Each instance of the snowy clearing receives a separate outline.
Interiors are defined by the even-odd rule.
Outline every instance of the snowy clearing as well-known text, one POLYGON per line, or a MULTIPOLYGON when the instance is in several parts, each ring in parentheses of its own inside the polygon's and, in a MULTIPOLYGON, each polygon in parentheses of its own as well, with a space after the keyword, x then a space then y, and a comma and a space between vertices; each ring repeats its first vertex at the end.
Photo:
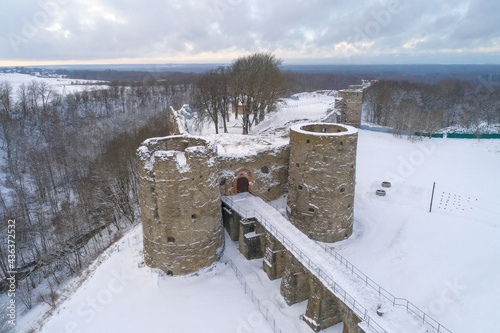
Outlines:
MULTIPOLYGON (((396 138, 390 134, 359 130, 357 159, 354 232, 350 239, 331 245, 362 271, 397 297, 407 298, 455 333, 495 333, 500 331, 500 325, 496 317, 500 300, 500 245, 500 179, 497 175, 500 168, 500 140, 428 139, 414 143, 404 138, 396 138), (385 198, 374 195, 383 180, 392 182, 385 198), (467 210, 445 210, 442 201, 461 196, 452 204, 467 210), (428 213, 433 181, 436 185, 433 213, 428 213)), ((42 332, 219 332, 272 332, 272 328, 259 313, 257 305, 244 290, 230 266, 221 262, 198 276, 186 277, 167 277, 142 265, 142 231, 139 226, 109 250, 111 255, 75 293, 60 306, 44 326, 42 332), (131 279, 120 289, 119 278, 124 271, 131 279), (91 305, 93 299, 98 308, 91 305)), ((296 332, 311 332, 300 319, 305 310, 305 302, 288 307, 279 294, 279 281, 269 281, 261 268, 263 259, 247 261, 238 253, 231 242, 227 241, 224 260, 232 259, 258 298, 279 309, 278 321, 287 318, 296 328, 296 332)), ((272 114, 251 132, 258 133, 271 126, 278 127, 298 119, 316 121, 325 115, 334 97, 302 93, 298 100, 288 100, 288 107, 272 114)), ((18 332, 27 332, 32 320, 22 320, 18 332)), ((232 121, 232 133, 241 133, 237 121, 232 121)), ((341 332, 341 324, 323 332, 341 332)), ((202 133, 209 134, 212 127, 208 126, 202 133)))
POLYGON ((17 95, 17 91, 19 87, 23 84, 26 86, 30 84, 32 81, 40 83, 44 82, 50 85, 51 88, 56 92, 63 95, 80 91, 87 89, 89 90, 102 87, 103 88, 108 86, 99 86, 88 84, 92 82, 85 80, 70 79, 60 78, 44 78, 33 76, 26 74, 20 74, 0 73, 0 82, 8 81, 12 86, 13 90, 13 97, 17 95))

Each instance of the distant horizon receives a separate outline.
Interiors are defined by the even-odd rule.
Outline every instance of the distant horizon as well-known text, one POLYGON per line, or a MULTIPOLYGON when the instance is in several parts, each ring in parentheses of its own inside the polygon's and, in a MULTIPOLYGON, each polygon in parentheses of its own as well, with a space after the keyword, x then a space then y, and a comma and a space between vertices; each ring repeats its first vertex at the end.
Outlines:
MULTIPOLYGON (((62 62, 58 63, 21 64, 13 65, 2 65, 0 62, 0 68, 14 68, 18 67, 31 68, 54 67, 103 67, 107 66, 114 67, 129 67, 133 66, 146 67, 195 66, 226 66, 231 65, 232 61, 228 62, 220 61, 222 62, 183 62, 178 63, 174 62, 158 63, 132 63, 66 63, 62 62)), ((352 63, 348 64, 336 63, 312 63, 289 62, 283 61, 281 67, 294 66, 309 66, 313 67, 328 66, 350 67, 357 66, 437 66, 500 66, 500 63, 417 63, 352 63)))

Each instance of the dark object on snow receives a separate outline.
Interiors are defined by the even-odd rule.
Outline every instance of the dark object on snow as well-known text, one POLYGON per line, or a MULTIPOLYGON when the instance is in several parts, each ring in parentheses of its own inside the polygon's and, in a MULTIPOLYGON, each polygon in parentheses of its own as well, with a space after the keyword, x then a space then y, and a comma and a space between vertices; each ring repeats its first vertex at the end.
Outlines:
POLYGON ((377 196, 384 196, 386 195, 386 191, 384 190, 377 190, 376 193, 377 196))
POLYGON ((387 181, 385 181, 381 183, 382 187, 386 188, 390 188, 391 187, 391 183, 387 181))
POLYGON ((378 316, 382 316, 384 312, 382 310, 381 304, 378 304, 377 306, 377 310, 376 312, 378 316))

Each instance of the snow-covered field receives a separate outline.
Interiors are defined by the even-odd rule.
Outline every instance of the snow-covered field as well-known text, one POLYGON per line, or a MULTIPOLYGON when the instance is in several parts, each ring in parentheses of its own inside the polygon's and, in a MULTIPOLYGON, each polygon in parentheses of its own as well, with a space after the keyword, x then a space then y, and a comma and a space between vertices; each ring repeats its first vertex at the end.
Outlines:
POLYGON ((97 87, 88 83, 92 83, 86 80, 81 80, 58 78, 43 78, 24 74, 0 73, 0 83, 5 81, 10 83, 13 89, 13 97, 16 97, 18 88, 23 84, 27 87, 32 81, 40 83, 44 82, 50 85, 51 88, 56 92, 60 94, 65 94, 72 93, 86 89, 89 89, 97 87))
MULTIPOLYGON (((347 240, 335 243, 333 247, 369 276, 396 296, 407 298, 455 333, 481 332, 486 333, 500 332, 500 323, 497 318, 500 301, 500 187, 500 140, 428 139, 416 143, 387 134, 360 130, 359 135, 357 161, 354 234, 347 240), (384 198, 374 195, 383 180, 393 183, 384 198), (433 181, 436 185, 433 213, 428 213, 433 181)), ((279 281, 269 281, 261 268, 262 260, 246 261, 237 251, 233 243, 227 239, 224 261, 231 259, 241 272, 238 279, 230 266, 222 262, 196 276, 186 277, 166 277, 142 264, 142 231, 139 226, 106 252, 87 281, 77 288, 44 324, 41 332, 259 332, 273 332, 271 326, 259 312, 257 299, 269 309, 279 327, 285 327, 284 332, 313 332, 299 319, 305 310, 305 302, 288 307, 279 294, 279 281), (244 279, 247 285, 246 290, 239 282, 244 279)), ((301 94, 299 100, 289 100, 288 107, 272 115, 252 131, 259 132, 270 126, 280 126, 295 119, 321 119, 333 102, 333 97, 314 94, 301 94)), ((26 332, 31 327, 38 327, 30 315, 19 323, 19 332, 26 332)), ((341 332, 342 324, 324 331, 341 332)), ((235 133, 241 131, 233 120, 231 125, 235 133)), ((41 313, 45 308, 38 306, 33 313, 41 313)))

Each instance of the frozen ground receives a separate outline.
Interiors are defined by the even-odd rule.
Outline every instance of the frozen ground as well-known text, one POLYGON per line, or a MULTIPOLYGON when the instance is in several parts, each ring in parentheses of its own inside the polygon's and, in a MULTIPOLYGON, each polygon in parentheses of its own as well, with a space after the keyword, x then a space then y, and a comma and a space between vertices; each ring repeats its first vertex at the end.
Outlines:
POLYGON ((230 267, 222 262, 196 276, 186 277, 168 277, 143 265, 142 246, 142 228, 139 226, 108 250, 109 258, 96 269, 91 278, 87 281, 61 306, 53 317, 44 326, 41 332, 47 333, 62 332, 221 332, 244 332, 245 327, 253 327, 264 333, 272 332, 249 298, 245 295, 244 290, 230 267))
POLYGON ((407 298, 434 317, 454 332, 500 332, 500 324, 496 318, 500 302, 500 245, 500 179, 497 175, 500 170, 500 140, 428 139, 414 144, 405 139, 397 139, 388 134, 360 131, 357 158, 355 213, 355 232, 351 238, 333 246, 373 279, 397 296, 407 298), (466 210, 444 211, 439 203, 444 192, 444 197, 463 196, 461 201, 454 204, 466 210), (386 180, 393 182, 385 197, 377 197, 374 190, 381 189, 380 183, 386 180), (429 207, 433 182, 437 182, 433 212, 429 214, 429 207), (468 197, 479 200, 467 202, 468 197))
POLYGON ((13 91, 13 97, 17 96, 17 91, 19 87, 23 84, 26 86, 30 84, 32 81, 39 82, 45 82, 49 84, 53 90, 60 94, 65 94, 93 88, 98 86, 88 85, 89 81, 85 80, 68 79, 58 78, 42 78, 33 76, 25 74, 0 73, 0 82, 8 81, 12 85, 13 91), (76 83, 78 84, 72 84, 72 82, 76 83))
MULTIPOLYGON (((498 333, 500 328, 497 317, 500 300, 500 207, 500 140, 429 139, 415 143, 386 134, 360 130, 358 145, 354 235, 349 239, 332 245, 366 274, 398 297, 408 298, 455 333, 498 333), (385 180, 393 182, 385 197, 376 197, 375 192, 385 180), (433 213, 428 212, 433 181, 437 183, 433 213), (450 210, 445 210, 440 198, 449 199, 450 210)), ((141 245, 141 230, 139 227, 121 241, 120 251, 113 247, 102 264, 97 266, 90 278, 63 303, 46 323, 42 331, 47 333, 58 332, 247 332, 273 332, 266 321, 259 317, 257 305, 251 302, 251 295, 245 293, 230 266, 219 262, 212 270, 188 278, 159 276, 158 272, 142 266, 141 245), (118 281, 123 270, 135 278, 121 288, 118 281), (66 330, 66 326, 73 322, 79 330, 66 330), (97 310, 89 303, 100 297, 97 310)), ((305 302, 288 308, 278 293, 279 281, 270 282, 261 270, 261 260, 245 261, 228 242, 225 259, 231 258, 257 297, 279 310, 277 317, 286 318, 296 327, 296 332, 308 332, 298 317, 305 311, 305 302)), ((298 101, 290 101, 303 106, 285 108, 270 117, 266 126, 280 126, 294 119, 319 119, 334 100, 330 97, 301 95, 298 101)), ((19 332, 26 332, 35 315, 20 322, 19 332)), ((340 333, 341 325, 327 331, 340 333)), ((38 306, 34 313, 44 310, 38 306)))

